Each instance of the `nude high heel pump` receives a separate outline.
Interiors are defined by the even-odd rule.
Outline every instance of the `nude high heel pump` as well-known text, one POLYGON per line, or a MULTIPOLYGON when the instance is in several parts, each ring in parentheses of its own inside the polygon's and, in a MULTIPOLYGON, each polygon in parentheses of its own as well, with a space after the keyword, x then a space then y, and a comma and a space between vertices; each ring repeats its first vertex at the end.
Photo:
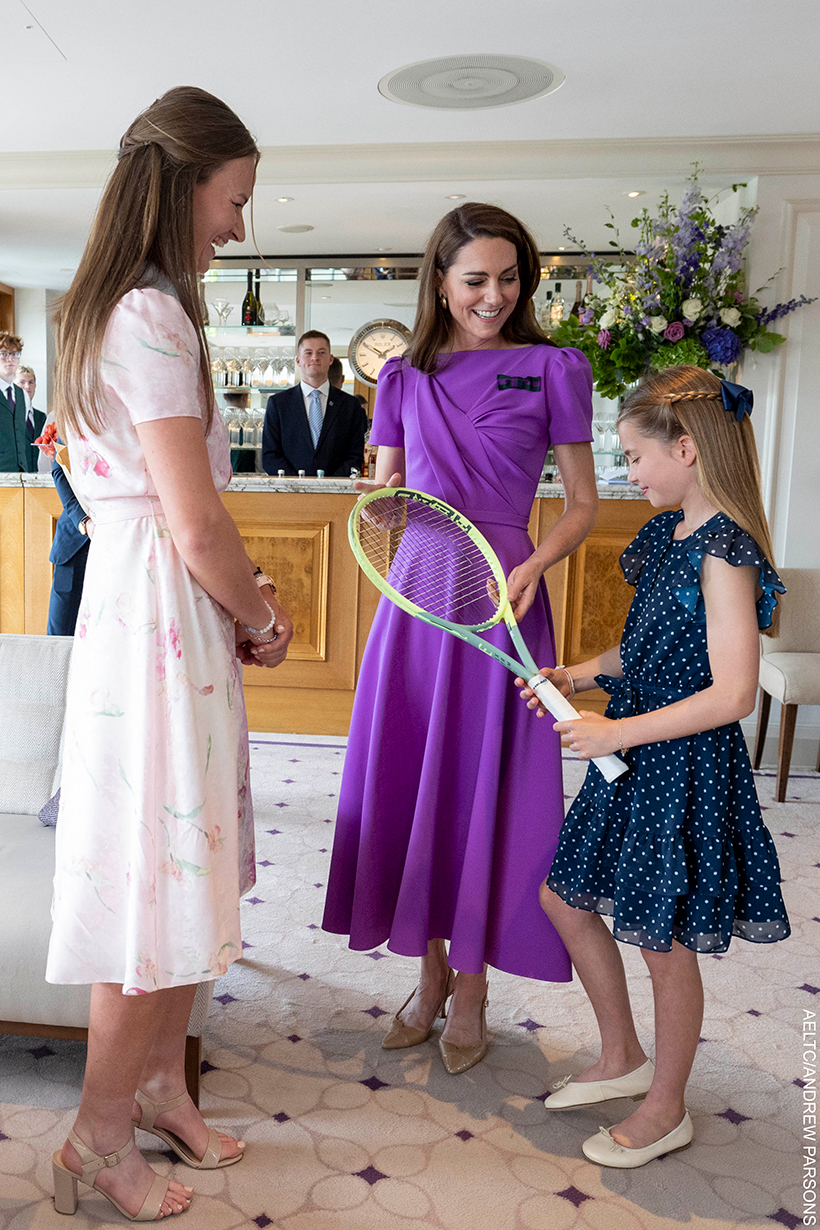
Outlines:
MULTIPOLYGON (((68 1139, 81 1158, 82 1170, 79 1176, 64 1165, 60 1149, 53 1154, 54 1206, 58 1213, 72 1215, 76 1212, 78 1205, 78 1186, 80 1182, 91 1188, 95 1188, 95 1177, 100 1170, 118 1165, 134 1148, 133 1129, 130 1140, 119 1150, 106 1155, 97 1155, 71 1130, 68 1134, 68 1139)), ((167 1194, 170 1180, 156 1173, 154 1180, 139 1212, 134 1215, 129 1213, 108 1193, 96 1188, 124 1217, 132 1221, 152 1221, 156 1219, 167 1194)))
POLYGON ((457 1046, 447 1042, 443 1038, 439 1038, 439 1047, 444 1067, 451 1074, 460 1074, 470 1069, 483 1059, 487 1050, 487 1038, 486 1009, 489 1002, 485 992, 485 997, 482 1003, 480 1039, 477 1044, 470 1046, 457 1046))
POLYGON ((446 1002, 453 992, 455 979, 453 971, 449 969, 444 995, 436 1011, 434 1019, 429 1028, 425 1031, 406 1024, 401 1020, 401 1013, 411 1001, 418 988, 413 991, 394 1017, 391 1027, 384 1039, 382 1045, 383 1049, 403 1049, 418 1045, 428 1040, 437 1019, 446 1017, 446 1002))

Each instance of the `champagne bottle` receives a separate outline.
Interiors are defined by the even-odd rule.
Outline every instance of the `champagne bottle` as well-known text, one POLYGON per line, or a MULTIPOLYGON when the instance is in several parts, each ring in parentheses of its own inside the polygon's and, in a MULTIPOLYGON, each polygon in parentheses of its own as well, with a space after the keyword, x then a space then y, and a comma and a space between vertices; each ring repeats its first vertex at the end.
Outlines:
POLYGON ((242 324, 246 326, 254 326, 257 322, 257 317, 256 300, 253 289, 253 274, 252 270, 247 270, 247 290, 242 305, 242 324))
POLYGON ((555 288, 555 292, 550 305, 550 322, 551 328, 557 328, 562 323, 564 316, 564 309, 565 303, 561 293, 561 283, 556 281, 555 288))
POLYGON ((256 323, 261 326, 265 324, 265 314, 261 299, 261 277, 260 272, 258 269, 256 272, 255 288, 256 310, 256 323))
POLYGON ((583 281, 579 279, 576 283, 576 288, 575 299, 570 310, 570 317, 580 317, 583 310, 583 281))

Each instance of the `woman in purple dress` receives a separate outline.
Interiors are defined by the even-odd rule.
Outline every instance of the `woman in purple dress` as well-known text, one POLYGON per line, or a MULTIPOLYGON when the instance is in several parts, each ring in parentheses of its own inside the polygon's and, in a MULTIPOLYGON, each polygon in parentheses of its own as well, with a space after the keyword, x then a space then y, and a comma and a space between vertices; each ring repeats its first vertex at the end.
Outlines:
MULTIPOLYGON (((324 918, 325 930, 350 936, 351 948, 368 950, 386 941, 393 952, 422 957, 420 984, 396 1015, 383 1045, 391 1050, 424 1042, 452 994, 439 1047, 448 1072, 466 1071, 486 1052, 486 966, 541 980, 569 981, 570 963, 559 937, 539 907, 538 888, 551 863, 564 813, 559 739, 544 723, 528 725, 508 672, 458 639, 413 618, 382 598, 368 640, 353 713, 324 918)), ((508 575, 510 599, 535 660, 555 663, 553 630, 543 572, 573 552, 594 524, 597 499, 591 447, 591 371, 581 352, 553 347, 536 323, 532 302, 540 277, 540 254, 520 221, 497 207, 469 202, 447 214, 434 230, 420 271, 418 309, 411 345, 404 357, 388 360, 380 374, 371 441, 379 445, 375 483, 357 483, 359 491, 400 483, 436 495, 465 513, 492 544, 508 575), (529 515, 549 445, 553 446, 566 491, 564 513, 535 551, 527 532, 529 515)), ((503 627, 487 634, 503 646, 508 634, 503 627)))

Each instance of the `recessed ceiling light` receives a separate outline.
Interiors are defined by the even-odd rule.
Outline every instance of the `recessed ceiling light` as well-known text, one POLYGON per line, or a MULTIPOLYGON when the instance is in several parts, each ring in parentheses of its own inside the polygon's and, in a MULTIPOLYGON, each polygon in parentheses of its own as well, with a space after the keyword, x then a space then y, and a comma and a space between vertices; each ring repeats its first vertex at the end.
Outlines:
POLYGON ((276 199, 280 203, 285 203, 289 202, 293 200, 293 198, 286 196, 281 196, 276 199))
POLYGON ((379 252, 388 252, 392 251, 392 247, 380 247, 376 249, 379 252))
POLYGON ((629 191, 626 195, 631 198, 637 197, 641 195, 645 195, 645 191, 641 190, 632 190, 634 191, 629 191))
POLYGON ((450 56, 411 64, 390 72, 379 81, 378 88, 381 94, 392 101, 404 104, 439 109, 476 109, 508 105, 541 96, 558 88, 565 79, 563 72, 555 66, 533 58, 502 54, 474 54, 450 56))
POLYGON ((458 200, 465 199, 465 194, 453 193, 455 194, 450 194, 444 199, 454 200, 458 200))
POLYGON ((306 224, 295 224, 289 225, 280 226, 277 228, 280 232, 289 233, 305 233, 315 230, 314 226, 306 224))
POLYGON ((558 249, 558 251, 565 251, 565 247, 563 246, 559 246, 558 249))

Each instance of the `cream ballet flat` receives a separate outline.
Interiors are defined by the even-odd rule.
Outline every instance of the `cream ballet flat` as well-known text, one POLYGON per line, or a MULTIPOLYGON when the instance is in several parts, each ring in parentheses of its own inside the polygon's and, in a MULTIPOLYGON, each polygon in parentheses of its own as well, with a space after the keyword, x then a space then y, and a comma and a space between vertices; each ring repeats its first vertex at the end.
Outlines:
POLYGON ((681 1123, 669 1133, 654 1143, 642 1148, 632 1148, 620 1145, 605 1127, 601 1127, 598 1134, 587 1139, 582 1146, 583 1154, 591 1161, 606 1167, 627 1169, 640 1167, 654 1159, 689 1147, 694 1135, 692 1122, 687 1109, 681 1123))
POLYGON ((574 1109, 624 1097, 630 1097, 637 1101, 645 1097, 652 1083, 655 1071, 654 1062, 648 1058, 641 1067, 621 1077, 601 1081, 583 1082, 573 1081, 571 1076, 567 1076, 552 1086, 553 1091, 545 1100, 546 1110, 555 1111, 574 1109))

